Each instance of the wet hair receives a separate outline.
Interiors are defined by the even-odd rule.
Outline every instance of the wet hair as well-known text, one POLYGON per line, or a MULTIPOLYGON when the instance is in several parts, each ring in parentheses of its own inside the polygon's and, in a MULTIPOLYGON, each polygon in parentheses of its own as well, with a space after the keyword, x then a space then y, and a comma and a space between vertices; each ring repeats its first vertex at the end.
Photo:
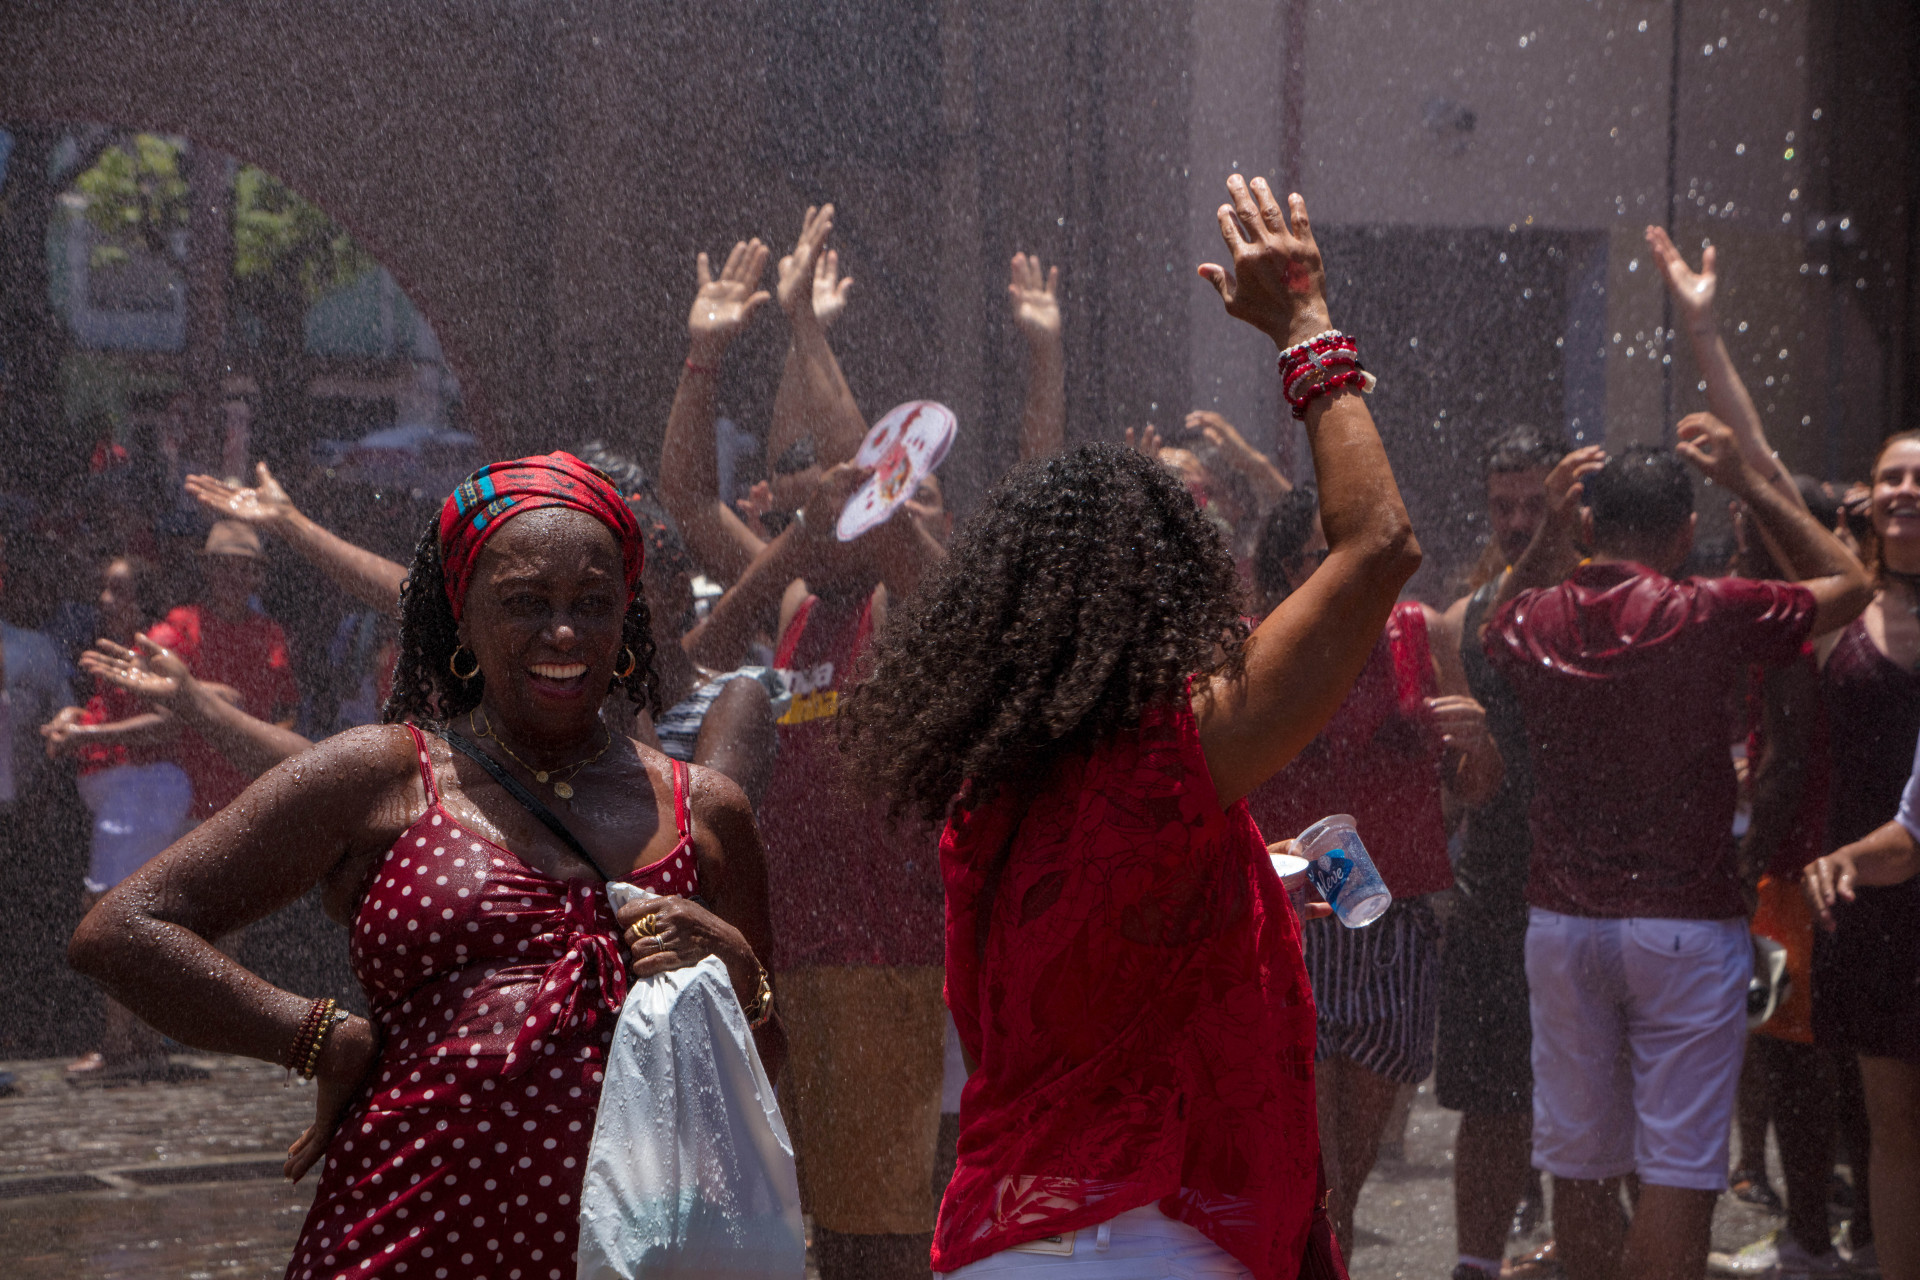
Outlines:
POLYGON ((1191 674, 1240 671, 1247 629, 1233 561, 1224 540, 1177 479, 1152 459, 1112 444, 1093 444, 1012 470, 963 528, 943 566, 895 614, 874 647, 872 670, 843 704, 839 728, 852 782, 885 801, 892 816, 940 820, 967 780, 970 803, 985 800, 1007 784, 1041 775, 1054 760, 1138 723, 1147 708, 1181 696, 1191 674))
POLYGON ((792 475, 817 465, 817 456, 813 443, 806 438, 792 444, 773 462, 771 470, 774 476, 792 475))
POLYGON ((1632 536, 1665 536, 1673 533, 1686 523, 1694 509, 1694 491, 1687 467, 1672 450, 1636 444, 1608 460, 1604 466, 1584 481, 1584 496, 1592 514, 1596 541, 1617 534, 1632 536))
POLYGON ((1548 432, 1530 425, 1518 425, 1505 430, 1493 439, 1483 460, 1484 477, 1553 468, 1569 451, 1565 438, 1557 433, 1548 432))
POLYGON ((611 449, 602 441, 595 438, 570 450, 575 456, 604 473, 627 502, 639 525, 645 540, 649 565, 673 573, 694 574, 696 570, 677 523, 667 511, 654 485, 640 464, 630 456, 611 449))
MULTIPOLYGON (((480 705, 485 679, 479 672, 465 681, 454 676, 450 662, 461 645, 452 606, 448 598, 435 512, 417 542, 399 604, 398 654, 392 688, 381 710, 382 723, 444 724, 480 705)), ((636 658, 628 676, 615 678, 608 688, 624 688, 630 700, 657 716, 663 709, 655 663, 656 653, 645 592, 637 590, 623 617, 621 642, 636 658)))
POLYGON ((1254 550, 1253 575, 1256 587, 1268 598, 1283 598, 1292 590, 1286 570, 1286 563, 1299 556, 1312 534, 1314 519, 1318 509, 1318 496, 1314 488, 1302 486, 1283 494, 1271 510, 1262 527, 1254 550))

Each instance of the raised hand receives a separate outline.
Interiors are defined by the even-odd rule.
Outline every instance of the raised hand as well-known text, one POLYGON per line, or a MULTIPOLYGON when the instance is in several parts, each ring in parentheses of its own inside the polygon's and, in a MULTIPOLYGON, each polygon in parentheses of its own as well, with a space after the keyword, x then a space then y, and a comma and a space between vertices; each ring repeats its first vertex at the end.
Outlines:
POLYGON ((293 502, 272 475, 266 463, 261 461, 255 465, 256 484, 252 487, 241 487, 209 475, 191 474, 184 478, 184 487, 191 496, 220 518, 237 520, 256 525, 273 526, 283 523, 297 512, 293 502))
POLYGON ((1690 269, 1664 229, 1650 225, 1645 231, 1645 239, 1666 283, 1675 306, 1689 326, 1702 321, 1711 323, 1713 302, 1717 288, 1716 249, 1710 245, 1705 248, 1701 268, 1697 273, 1690 269))
POLYGON ((1015 323, 1030 341, 1058 340, 1061 332, 1061 318, 1057 296, 1059 269, 1057 265, 1044 271, 1038 256, 1016 253, 1011 260, 1008 290, 1015 323))
POLYGON ((1321 255, 1312 235, 1304 200, 1297 194, 1289 195, 1287 209, 1281 208, 1265 178, 1255 177, 1251 184, 1235 173, 1226 180, 1231 202, 1220 206, 1217 213, 1222 236, 1232 256, 1232 272, 1215 263, 1202 264, 1197 272, 1217 289, 1229 314, 1262 330, 1281 348, 1296 344, 1330 327, 1324 292, 1325 275, 1321 255))
POLYGON ((840 277, 837 251, 829 249, 826 253, 816 256, 813 275, 812 300, 813 312, 823 328, 830 327, 845 309, 849 292, 853 284, 853 277, 840 277))
POLYGON ((816 262, 832 229, 834 206, 830 203, 818 207, 808 206, 801 232, 793 251, 779 260, 777 290, 779 304, 792 320, 813 314, 816 262))
POLYGON ((1601 469, 1607 461, 1607 455, 1601 446, 1587 446, 1568 453, 1549 473, 1545 482, 1549 519, 1562 522, 1569 521, 1578 509, 1582 494, 1581 483, 1585 478, 1601 469))
POLYGON ((756 238, 734 245, 717 278, 712 273, 708 255, 703 251, 697 258, 698 288, 688 321, 689 332, 695 343, 707 346, 726 345, 744 329, 755 312, 771 295, 757 289, 771 251, 756 238))
POLYGON ((149 702, 168 704, 174 701, 193 679, 187 666, 176 654, 152 641, 145 633, 136 634, 138 652, 103 638, 97 641, 98 647, 82 654, 78 662, 82 669, 149 702))
POLYGON ((1125 429, 1123 438, 1125 447, 1135 449, 1151 459, 1157 459, 1164 442, 1154 424, 1148 424, 1139 430, 1137 436, 1134 428, 1129 427, 1125 429))
POLYGON ((1740 449, 1734 431, 1710 413, 1698 412, 1683 418, 1676 428, 1675 452, 1712 480, 1726 487, 1737 496, 1744 496, 1753 484, 1760 481, 1740 449))

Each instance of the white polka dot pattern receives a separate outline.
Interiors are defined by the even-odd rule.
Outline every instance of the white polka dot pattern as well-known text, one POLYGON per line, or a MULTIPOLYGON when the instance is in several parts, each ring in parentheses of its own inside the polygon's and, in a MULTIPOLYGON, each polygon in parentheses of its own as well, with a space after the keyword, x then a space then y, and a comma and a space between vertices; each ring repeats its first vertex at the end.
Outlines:
MULTIPOLYGON (((385 1034, 380 1062, 330 1148, 313 1205, 287 1271, 288 1280, 436 1280, 531 1280, 573 1277, 578 1196, 611 1032, 628 988, 613 915, 598 884, 555 881, 460 827, 440 805, 422 743, 429 807, 373 874, 350 935, 352 963, 385 1034)), ((628 878, 658 892, 693 893, 692 842, 684 836, 678 849, 628 878)))

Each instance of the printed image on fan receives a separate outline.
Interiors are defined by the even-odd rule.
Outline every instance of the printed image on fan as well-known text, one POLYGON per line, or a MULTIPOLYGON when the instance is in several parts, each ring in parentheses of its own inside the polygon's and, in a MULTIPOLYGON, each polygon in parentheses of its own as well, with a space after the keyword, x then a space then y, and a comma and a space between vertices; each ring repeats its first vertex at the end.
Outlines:
POLYGON ((848 501, 837 523, 838 538, 849 542, 881 524, 914 495, 922 481, 944 461, 958 424, 950 408, 933 401, 912 401, 894 408, 873 425, 854 457, 855 465, 872 468, 873 473, 848 501))

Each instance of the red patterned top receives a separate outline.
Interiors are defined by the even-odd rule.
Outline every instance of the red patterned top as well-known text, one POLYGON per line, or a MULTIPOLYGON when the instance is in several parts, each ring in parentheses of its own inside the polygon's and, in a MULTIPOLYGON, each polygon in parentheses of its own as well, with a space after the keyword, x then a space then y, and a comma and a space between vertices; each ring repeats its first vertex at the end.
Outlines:
POLYGON ((1056 763, 1031 795, 1010 791, 974 808, 963 797, 941 840, 946 897, 946 997, 963 1042, 980 1064, 962 1094, 958 1164, 942 1205, 932 1254, 935 1271, 949 1271, 1019 1243, 1094 1224, 1147 1204, 1194 1226, 1264 1280, 1287 1280, 1298 1272, 1316 1193, 1319 1155, 1312 1064, 1316 1016, 1302 955, 1300 927, 1244 802, 1222 810, 1185 699, 1147 713, 1139 727, 1056 763))
MULTIPOLYGON (((383 1035, 379 1060, 330 1145, 316 1195, 287 1269, 286 1280, 420 1280, 445 1275, 474 1280, 573 1280, 581 1187, 610 1037, 628 988, 614 917, 602 885, 584 880, 555 880, 470 830, 441 803, 425 738, 412 725, 428 806, 374 870, 351 929, 350 958, 383 1035)), ((665 857, 622 878, 663 895, 693 896, 698 890, 685 765, 673 763, 678 844, 665 857)))

